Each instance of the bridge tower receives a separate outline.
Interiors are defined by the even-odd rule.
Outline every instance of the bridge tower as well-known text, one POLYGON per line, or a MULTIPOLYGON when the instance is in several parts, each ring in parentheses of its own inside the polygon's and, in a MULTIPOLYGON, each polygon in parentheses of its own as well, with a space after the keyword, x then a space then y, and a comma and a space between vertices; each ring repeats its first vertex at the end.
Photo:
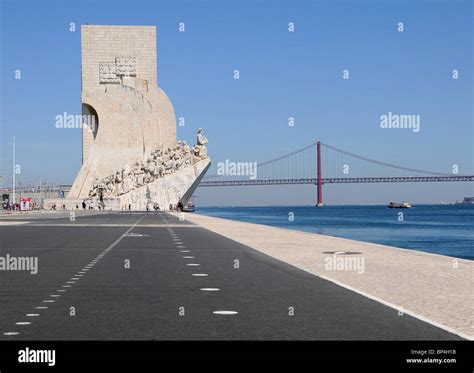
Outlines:
POLYGON ((321 143, 319 140, 317 143, 317 207, 323 207, 322 190, 322 180, 321 159, 321 143))

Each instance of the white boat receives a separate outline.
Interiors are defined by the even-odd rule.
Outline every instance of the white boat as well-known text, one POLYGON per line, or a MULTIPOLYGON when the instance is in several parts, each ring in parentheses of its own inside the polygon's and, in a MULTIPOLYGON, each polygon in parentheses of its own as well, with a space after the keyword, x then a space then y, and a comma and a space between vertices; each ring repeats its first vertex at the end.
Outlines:
POLYGON ((398 203, 399 202, 395 202, 391 201, 387 206, 389 208, 410 208, 412 207, 411 204, 410 204, 406 202, 398 203))

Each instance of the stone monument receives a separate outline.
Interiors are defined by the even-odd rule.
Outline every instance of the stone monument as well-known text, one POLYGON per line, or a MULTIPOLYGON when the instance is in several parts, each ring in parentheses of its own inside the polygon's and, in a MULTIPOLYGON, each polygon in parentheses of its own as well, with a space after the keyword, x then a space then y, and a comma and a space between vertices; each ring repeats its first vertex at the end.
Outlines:
POLYGON ((151 205, 167 209, 169 205, 186 204, 210 165, 206 149, 207 139, 202 134, 202 129, 198 130, 197 144, 191 148, 186 142, 176 141, 176 119, 172 103, 163 90, 157 85, 156 28, 149 26, 111 26, 83 25, 81 29, 82 51, 82 111, 83 117, 82 140, 82 166, 65 201, 69 209, 86 200, 90 204, 114 210, 145 210, 151 205))

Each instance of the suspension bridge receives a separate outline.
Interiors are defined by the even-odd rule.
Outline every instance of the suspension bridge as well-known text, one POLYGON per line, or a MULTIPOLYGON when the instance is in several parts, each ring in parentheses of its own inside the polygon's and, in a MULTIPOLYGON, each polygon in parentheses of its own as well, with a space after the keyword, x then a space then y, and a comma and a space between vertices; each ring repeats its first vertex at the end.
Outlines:
POLYGON ((239 162, 233 165, 231 172, 220 172, 204 177, 198 186, 205 187, 267 185, 308 184, 316 185, 317 190, 317 206, 323 206, 323 184, 364 183, 435 182, 465 182, 474 181, 474 175, 461 175, 454 173, 444 173, 411 168, 383 162, 352 153, 318 141, 299 149, 273 159, 251 165, 245 162, 239 162))

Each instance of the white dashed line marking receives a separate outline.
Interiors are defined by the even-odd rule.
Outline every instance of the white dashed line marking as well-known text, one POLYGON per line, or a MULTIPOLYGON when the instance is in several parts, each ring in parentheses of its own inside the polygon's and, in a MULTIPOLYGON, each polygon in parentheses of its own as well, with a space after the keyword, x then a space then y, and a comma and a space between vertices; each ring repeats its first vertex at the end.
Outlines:
POLYGON ((75 281, 68 281, 65 283, 70 284, 75 284, 75 281))
POLYGON ((69 288, 72 286, 70 285, 62 285, 62 287, 69 288))
POLYGON ((56 301, 54 300, 43 300, 43 303, 53 303, 56 301))
POLYGON ((50 295, 50 297, 59 297, 62 295, 57 294, 54 294, 50 295))
POLYGON ((200 264, 192 263, 189 263, 185 265, 189 266, 200 266, 200 264))
POLYGON ((59 292, 66 292, 66 290, 64 289, 59 289, 55 291, 59 292))
POLYGON ((26 314, 27 317, 35 317, 39 316, 39 314, 31 313, 30 314, 26 314))
POLYGON ((209 275, 207 274, 202 273, 198 273, 196 274, 192 274, 192 276, 201 277, 205 277, 209 275))
POLYGON ((218 311, 214 311, 213 314, 224 315, 234 315, 238 313, 237 311, 229 311, 222 310, 218 311))
POLYGON ((221 289, 217 288, 202 288, 199 290, 204 291, 218 291, 221 289))
POLYGON ((71 280, 79 280, 79 278, 77 277, 73 277, 75 278, 71 278, 71 280))
POLYGON ((187 250, 180 250, 181 253, 188 253, 191 251, 187 250))
POLYGON ((8 336, 19 335, 19 332, 6 332, 2 334, 8 336))
POLYGON ((181 258, 188 259, 193 259, 196 257, 192 256, 184 256, 181 258))
POLYGON ((14 324, 19 325, 29 325, 32 323, 30 322, 17 322, 14 324))
POLYGON ((38 306, 34 308, 38 309, 48 309, 48 307, 44 306, 38 306))

